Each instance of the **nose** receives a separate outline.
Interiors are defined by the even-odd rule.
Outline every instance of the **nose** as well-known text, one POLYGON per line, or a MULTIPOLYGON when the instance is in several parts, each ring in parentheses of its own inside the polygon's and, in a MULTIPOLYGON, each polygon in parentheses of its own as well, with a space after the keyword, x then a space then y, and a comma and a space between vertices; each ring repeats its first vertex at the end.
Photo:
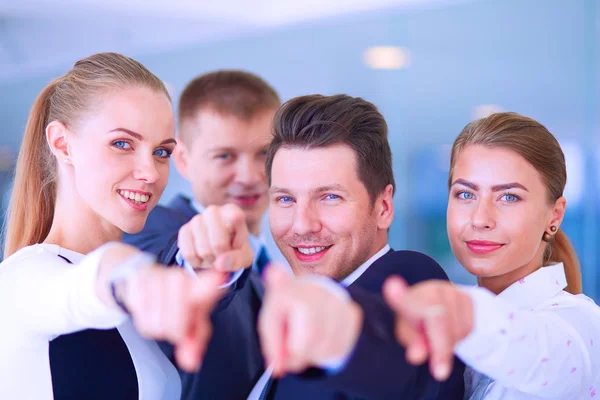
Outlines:
POLYGON ((495 210, 490 200, 483 199, 478 201, 473 210, 471 218, 471 222, 473 229, 478 230, 489 230, 494 229, 496 225, 495 216, 495 210))
POLYGON ((295 212, 293 215, 294 220, 293 227, 294 233, 298 235, 308 235, 320 232, 322 225, 320 219, 318 210, 316 210, 316 206, 311 203, 304 204, 297 204, 295 212))
POLYGON ((236 169, 236 181, 245 186, 256 186, 266 181, 265 166, 264 160, 255 160, 251 157, 240 157, 237 162, 236 169))
POLYGON ((157 168, 155 160, 153 156, 147 156, 141 155, 136 157, 133 175, 134 179, 143 181, 147 183, 154 183, 160 178, 160 174, 157 168))

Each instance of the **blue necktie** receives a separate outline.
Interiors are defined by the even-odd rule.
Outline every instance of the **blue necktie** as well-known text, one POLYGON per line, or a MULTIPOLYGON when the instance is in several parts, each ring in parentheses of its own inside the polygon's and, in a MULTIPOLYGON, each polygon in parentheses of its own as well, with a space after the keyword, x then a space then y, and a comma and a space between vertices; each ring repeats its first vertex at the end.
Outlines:
POLYGON ((265 268, 271 261, 267 253, 265 246, 261 246, 260 250, 259 250, 257 259, 256 264, 257 271, 261 276, 265 268))

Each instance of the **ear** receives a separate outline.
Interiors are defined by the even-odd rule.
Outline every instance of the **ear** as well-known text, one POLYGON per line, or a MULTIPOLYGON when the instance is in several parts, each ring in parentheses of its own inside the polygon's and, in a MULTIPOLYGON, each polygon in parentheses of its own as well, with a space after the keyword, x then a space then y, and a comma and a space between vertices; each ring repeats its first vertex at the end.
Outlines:
POLYGON ((189 151, 185 144, 184 144, 182 140, 179 140, 173 151, 172 158, 175 166, 177 170, 185 179, 189 180, 188 171, 188 167, 189 151))
POLYGON ((46 128, 46 139, 51 151, 57 158, 61 162, 71 163, 71 155, 69 150, 68 135, 69 131, 64 124, 58 121, 51 121, 46 128))
POLYGON ((551 226, 556 226, 556 228, 560 227, 563 220, 566 209, 566 199, 563 197, 558 198, 550 211, 548 225, 545 231, 550 234, 554 234, 556 232, 550 232, 551 226))
POLYGON ((382 230, 387 230, 391 226, 394 216, 393 191, 393 187, 390 183, 386 187, 378 197, 375 204, 374 209, 376 215, 378 228, 382 230))

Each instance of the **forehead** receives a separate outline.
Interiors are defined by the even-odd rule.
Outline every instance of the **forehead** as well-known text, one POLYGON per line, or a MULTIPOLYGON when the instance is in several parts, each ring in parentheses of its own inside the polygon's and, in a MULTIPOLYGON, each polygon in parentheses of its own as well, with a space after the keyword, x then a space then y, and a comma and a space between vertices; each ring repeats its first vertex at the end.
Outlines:
POLYGON ((249 148, 262 147, 267 146, 271 138, 270 126, 275 110, 266 110, 257 114, 248 120, 242 119, 232 115, 224 115, 208 109, 199 112, 185 123, 185 134, 200 140, 194 140, 194 147, 210 148, 221 147, 249 148))
POLYGON ((357 175, 356 156, 352 149, 344 145, 335 145, 327 147, 311 149, 299 148, 281 148, 277 151, 273 160, 271 175, 271 186, 283 187, 292 190, 310 190, 316 188, 335 184, 344 186, 348 190, 356 190, 360 187, 365 188, 357 175))
POLYGON ((544 186, 537 170, 515 151, 503 148, 492 148, 479 145, 472 145, 464 148, 457 156, 453 172, 452 180, 461 179, 465 179, 482 186, 493 185, 516 182, 523 184, 530 189, 538 185, 544 186))
POLYGON ((175 132, 174 117, 171 103, 165 94, 145 87, 133 87, 105 94, 98 102, 101 106, 92 112, 89 118, 85 118, 81 121, 86 130, 92 129, 96 130, 109 131, 116 128, 124 128, 138 133, 147 138, 162 140, 173 137, 175 132))

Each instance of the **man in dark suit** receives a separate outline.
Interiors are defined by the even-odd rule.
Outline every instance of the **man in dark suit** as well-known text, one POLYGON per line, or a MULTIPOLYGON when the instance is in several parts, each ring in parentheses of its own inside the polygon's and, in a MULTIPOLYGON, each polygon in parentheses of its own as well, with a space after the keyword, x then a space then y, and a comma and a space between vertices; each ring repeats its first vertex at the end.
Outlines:
MULTIPOLYGON (((426 366, 414 367, 406 361, 407 354, 394 338, 394 315, 381 299, 381 291, 384 280, 394 274, 402 276, 410 284, 430 279, 448 279, 436 261, 420 253, 389 249, 388 231, 394 216, 393 195, 395 185, 386 122, 374 105, 361 99, 343 95, 328 96, 299 96, 287 102, 278 110, 273 123, 273 137, 266 160, 266 170, 270 188, 270 227, 276 242, 298 279, 293 280, 275 269, 268 271, 266 294, 263 300, 258 330, 265 359, 270 366, 252 388, 249 399, 463 399, 463 366, 457 359, 453 371, 436 371, 436 381, 426 366)), ((221 262, 233 252, 227 244, 235 240, 232 226, 213 218, 194 217, 185 229, 206 232, 205 238, 187 246, 196 247, 195 251, 187 250, 196 265, 208 261, 221 262)), ((236 377, 230 374, 231 385, 238 384, 236 377)))
MULTIPOLYGON (((266 151, 270 140, 270 126, 273 115, 280 103, 278 95, 272 87, 258 76, 247 72, 234 70, 222 70, 201 75, 190 82, 182 92, 178 106, 179 126, 178 143, 173 154, 173 161, 180 174, 190 182, 193 199, 179 194, 166 206, 156 206, 149 216, 143 231, 134 235, 124 234, 123 241, 169 260, 168 264, 176 264, 177 251, 168 252, 170 239, 176 236, 181 227, 209 206, 233 203, 242 209, 248 229, 250 242, 255 254, 252 271, 246 272, 245 283, 232 298, 228 297, 221 303, 222 311, 213 314, 213 323, 218 334, 212 337, 203 363, 208 366, 195 374, 182 373, 183 399, 245 398, 252 385, 265 368, 256 337, 255 323, 263 290, 258 274, 270 260, 260 234, 260 225, 268 204, 265 164, 266 151), (233 374, 240 381, 240 385, 231 385, 228 374, 233 374)), ((162 349, 171 357, 172 348, 161 342, 162 349)))

